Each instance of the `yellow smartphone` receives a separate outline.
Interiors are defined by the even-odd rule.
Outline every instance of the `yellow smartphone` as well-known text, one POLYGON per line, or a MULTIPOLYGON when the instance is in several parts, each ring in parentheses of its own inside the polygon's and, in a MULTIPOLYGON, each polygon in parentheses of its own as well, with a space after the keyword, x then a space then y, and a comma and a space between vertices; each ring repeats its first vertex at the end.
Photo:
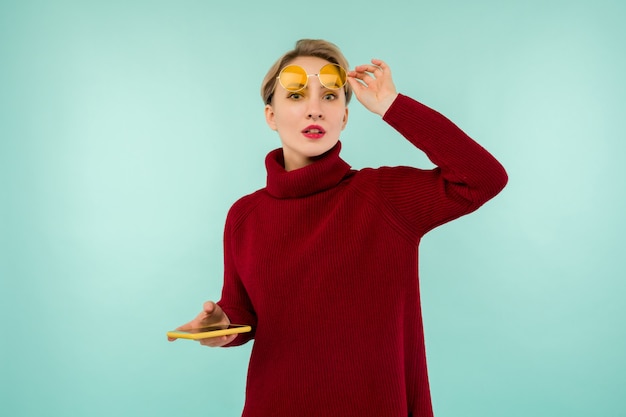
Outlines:
POLYGON ((196 340, 227 335, 250 332, 252 326, 232 324, 228 326, 223 325, 219 326, 210 326, 206 327, 182 330, 173 330, 167 332, 167 336, 173 338, 178 338, 196 340))

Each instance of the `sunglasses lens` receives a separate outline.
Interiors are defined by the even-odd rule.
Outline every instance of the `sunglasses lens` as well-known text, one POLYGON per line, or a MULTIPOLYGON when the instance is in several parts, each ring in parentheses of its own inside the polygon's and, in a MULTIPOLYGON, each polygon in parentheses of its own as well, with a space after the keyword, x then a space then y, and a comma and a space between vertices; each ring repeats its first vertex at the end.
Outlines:
POLYGON ((279 76, 279 81, 283 88, 289 91, 295 92, 302 90, 306 86, 308 77, 306 71, 302 68, 298 66, 291 65, 284 68, 281 72, 279 76))
POLYGON ((320 69, 319 73, 319 77, 321 84, 330 89, 339 89, 343 87, 346 83, 347 75, 345 71, 341 66, 334 64, 327 64, 320 69))

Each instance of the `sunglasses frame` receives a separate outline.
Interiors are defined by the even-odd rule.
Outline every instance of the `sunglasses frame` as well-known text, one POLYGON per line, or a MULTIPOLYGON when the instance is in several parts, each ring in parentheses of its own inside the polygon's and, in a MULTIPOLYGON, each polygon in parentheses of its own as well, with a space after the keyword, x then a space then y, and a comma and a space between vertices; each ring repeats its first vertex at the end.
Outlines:
POLYGON ((305 69, 298 65, 288 65, 284 67, 276 78, 281 87, 290 92, 299 92, 303 90, 307 87, 308 83, 309 77, 313 76, 317 76, 320 84, 326 88, 333 90, 338 90, 344 88, 347 84, 347 71, 341 66, 337 64, 332 63, 328 63, 321 67, 317 74, 308 74, 305 69), (306 80, 303 86, 299 89, 287 88, 282 82, 281 77, 286 69, 291 67, 295 67, 301 69, 302 73, 306 75, 306 80), (344 82, 340 87, 334 88, 328 86, 324 83, 320 77, 320 74, 324 68, 328 67, 330 66, 339 68, 340 71, 339 74, 343 73, 343 77, 340 76, 340 79, 343 78, 344 82))

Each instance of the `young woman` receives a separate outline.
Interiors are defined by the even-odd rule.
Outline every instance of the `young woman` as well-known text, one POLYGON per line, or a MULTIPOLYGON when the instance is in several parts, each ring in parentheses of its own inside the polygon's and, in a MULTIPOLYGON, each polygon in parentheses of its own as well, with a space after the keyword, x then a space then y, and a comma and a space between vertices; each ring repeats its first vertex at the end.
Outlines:
POLYGON ((205 303, 202 313, 180 329, 230 323, 252 325, 253 332, 201 340, 207 346, 236 346, 255 339, 250 360, 243 417, 321 417, 338 416, 381 417, 432 416, 424 343, 418 279, 418 246, 425 233, 437 226, 471 212, 499 193, 508 180, 504 168, 485 150, 440 113, 396 91, 388 64, 378 59, 347 72, 347 61, 336 46, 323 40, 299 40, 295 48, 278 60, 265 77, 262 87, 267 125, 278 133, 283 146, 266 155, 267 186, 238 200, 228 212, 224 236, 225 275, 221 301, 205 303), (340 136, 348 121, 348 103, 353 93, 361 104, 378 115, 430 158, 437 168, 388 167, 354 170, 340 157, 340 136))

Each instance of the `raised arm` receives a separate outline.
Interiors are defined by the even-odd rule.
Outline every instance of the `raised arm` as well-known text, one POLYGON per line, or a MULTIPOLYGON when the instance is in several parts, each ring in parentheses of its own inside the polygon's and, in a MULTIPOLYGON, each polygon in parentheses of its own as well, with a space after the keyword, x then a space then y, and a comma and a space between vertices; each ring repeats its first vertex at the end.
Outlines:
POLYGON ((487 151, 442 114, 411 98, 397 93, 389 66, 381 60, 372 60, 372 65, 360 65, 350 72, 350 82, 357 98, 366 108, 379 115, 415 146, 424 152, 437 167, 429 170, 406 167, 384 168, 379 170, 378 183, 384 194, 398 213, 415 233, 422 234, 439 225, 473 211, 500 192, 509 179, 502 165, 487 151))

